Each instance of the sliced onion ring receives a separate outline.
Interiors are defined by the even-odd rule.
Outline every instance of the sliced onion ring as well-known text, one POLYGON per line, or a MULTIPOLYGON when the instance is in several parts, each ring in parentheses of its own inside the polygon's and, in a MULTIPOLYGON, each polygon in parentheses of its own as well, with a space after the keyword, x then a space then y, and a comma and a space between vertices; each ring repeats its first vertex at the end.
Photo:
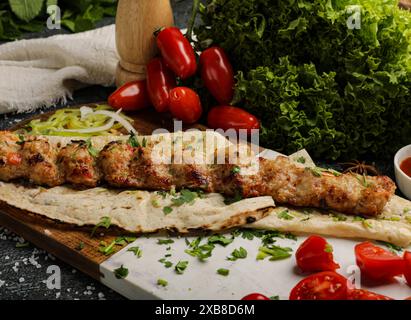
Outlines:
POLYGON ((111 118, 109 122, 103 126, 91 128, 83 129, 68 129, 56 130, 56 132, 78 133, 82 134, 91 133, 110 130, 113 126, 115 122, 120 123, 128 132, 133 134, 138 135, 138 133, 135 129, 130 123, 130 122, 120 116, 121 109, 115 112, 104 110, 93 111, 93 109, 89 107, 84 106, 80 108, 81 119, 84 120, 88 115, 93 114, 98 115, 98 114, 107 116, 107 117, 111 118))

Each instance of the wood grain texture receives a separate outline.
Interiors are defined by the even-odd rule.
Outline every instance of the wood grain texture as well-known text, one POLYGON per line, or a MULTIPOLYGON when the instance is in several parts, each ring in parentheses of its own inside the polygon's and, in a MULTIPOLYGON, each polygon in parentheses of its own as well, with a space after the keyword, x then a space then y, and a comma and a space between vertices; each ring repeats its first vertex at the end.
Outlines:
POLYGON ((170 2, 169 0, 119 0, 116 18, 116 42, 117 48, 120 58, 120 62, 117 69, 116 82, 118 86, 130 81, 144 79, 145 77, 145 67, 149 60, 156 55, 157 50, 153 33, 160 28, 174 25, 174 20, 170 2))
MULTIPOLYGON (((90 237, 92 227, 78 227, 71 225, 57 222, 47 218, 31 213, 27 211, 18 209, 3 202, 0 202, 0 224, 18 234, 28 241, 52 254, 62 260, 97 280, 100 280, 101 275, 99 269, 99 265, 109 257, 103 254, 98 251, 99 245, 101 241, 111 243, 116 237, 130 234, 118 228, 114 228, 99 230, 93 238, 90 237), (84 243, 84 247, 81 251, 77 249, 81 242, 84 243)), ((134 121, 133 125, 141 135, 150 135, 155 129, 162 128, 169 130, 170 132, 174 131, 172 119, 168 114, 159 114, 153 110, 149 109, 129 115, 134 121)), ((9 129, 16 130, 20 129, 33 119, 46 119, 54 112, 50 112, 26 120, 9 129)), ((183 129, 196 128, 202 130, 206 127, 199 125, 182 127, 183 129)), ((87 104, 87 106, 93 107, 97 104, 87 104)), ((75 106, 71 108, 77 108, 80 106, 75 106)), ((116 249, 121 249, 117 245, 116 249)))

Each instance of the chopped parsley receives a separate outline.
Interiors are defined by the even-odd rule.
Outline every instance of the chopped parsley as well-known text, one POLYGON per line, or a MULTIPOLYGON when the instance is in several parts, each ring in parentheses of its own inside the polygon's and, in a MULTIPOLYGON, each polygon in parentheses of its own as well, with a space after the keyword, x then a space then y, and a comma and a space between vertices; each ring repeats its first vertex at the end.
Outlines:
POLYGON ((231 261, 235 261, 239 259, 245 259, 247 256, 247 250, 242 247, 238 248, 240 249, 235 249, 231 254, 231 256, 227 257, 227 260, 231 261))
POLYGON ((355 216, 354 218, 353 216, 353 221, 360 221, 361 222, 365 220, 365 218, 361 216, 355 216))
POLYGON ((241 172, 241 168, 237 166, 235 166, 231 171, 232 174, 237 174, 241 172))
POLYGON ((168 281, 163 279, 158 279, 157 281, 157 285, 165 287, 168 285, 168 281))
POLYGON ((97 157, 99 153, 98 150, 93 147, 91 139, 90 138, 86 141, 86 145, 89 153, 92 157, 97 157))
POLYGON ((173 205, 178 207, 183 205, 184 204, 193 204, 195 199, 199 197, 197 192, 194 192, 186 189, 182 189, 179 196, 171 199, 173 205))
POLYGON ((115 277, 118 279, 123 279, 127 277, 129 273, 129 270, 122 265, 121 266, 121 267, 117 269, 114 270, 115 277))
POLYGON ((111 226, 111 218, 109 217, 102 217, 100 221, 97 225, 95 225, 91 232, 90 237, 93 237, 98 228, 101 227, 107 229, 111 226))
POLYGON ((326 253, 332 253, 333 251, 333 247, 329 244, 327 243, 324 250, 326 253))
POLYGON ((296 162, 303 164, 305 164, 306 160, 305 157, 301 156, 295 160, 298 161, 296 162))
POLYGON ((24 135, 20 134, 18 135, 19 141, 15 143, 18 145, 23 145, 25 143, 25 139, 24 135))
POLYGON ((263 260, 268 257, 270 257, 270 261, 280 260, 285 259, 291 257, 291 255, 292 249, 287 247, 282 247, 274 245, 269 245, 271 246, 261 246, 257 255, 256 259, 259 260, 263 260))
POLYGON ((370 186, 371 185, 367 180, 365 173, 361 176, 359 175, 355 175, 356 178, 361 185, 366 188, 370 186))
POLYGON ((200 245, 202 238, 198 237, 190 243, 188 240, 186 242, 190 249, 186 249, 185 252, 186 253, 194 257, 196 257, 201 261, 203 261, 212 256, 212 252, 215 248, 214 244, 210 243, 205 243, 207 244, 200 245))
POLYGON ((220 275, 224 276, 228 276, 230 271, 229 270, 224 268, 221 268, 217 270, 217 273, 220 275))
POLYGON ((132 132, 128 140, 128 143, 130 146, 135 148, 140 147, 140 144, 135 134, 133 133, 132 132))
POLYGON ((277 295, 273 296, 272 297, 271 295, 270 300, 280 300, 280 297, 277 295))
POLYGON ((161 245, 165 245, 174 243, 174 240, 170 239, 158 239, 157 244, 161 245))
POLYGON ((126 236, 120 236, 115 239, 116 245, 120 245, 123 246, 130 243, 134 242, 137 238, 136 237, 126 236))
POLYGON ((316 167, 312 168, 310 167, 307 169, 311 172, 313 176, 317 177, 321 177, 322 175, 322 170, 321 172, 320 168, 316 167))
POLYGON ((144 137, 142 141, 142 147, 146 147, 147 145, 147 139, 144 137))
POLYGON ((188 265, 188 261, 180 261, 176 264, 175 269, 176 273, 179 274, 183 274, 186 269, 188 265))
POLYGON ((365 228, 372 228, 372 225, 370 221, 368 220, 364 220, 363 219, 362 224, 365 228))
POLYGON ((215 234, 217 235, 213 235, 208 238, 208 243, 211 244, 219 244, 225 247, 226 246, 232 243, 234 239, 232 236, 232 238, 224 237, 226 236, 219 234, 215 234))
POLYGON ((278 213, 277 216, 279 218, 285 220, 290 220, 294 219, 294 216, 290 215, 288 210, 284 210, 284 211, 278 213))
POLYGON ((170 214, 173 210, 173 208, 169 206, 167 206, 163 208, 163 213, 166 215, 170 214))
POLYGON ((158 199, 152 199, 151 201, 151 205, 155 208, 159 208, 160 206, 159 201, 158 203, 158 199))
POLYGON ((78 251, 80 251, 84 249, 85 245, 83 241, 80 241, 78 245, 77 245, 75 249, 78 251))
POLYGON ((169 268, 173 266, 173 263, 172 262, 167 260, 164 258, 160 259, 159 262, 163 264, 166 268, 169 268))
POLYGON ((139 246, 133 246, 135 247, 131 247, 126 250, 129 252, 133 252, 136 257, 138 258, 142 257, 142 251, 139 246))
POLYGON ((347 216, 345 216, 345 215, 333 212, 332 214, 331 212, 331 215, 333 219, 333 221, 338 222, 348 221, 347 220, 347 216))
POLYGON ((99 251, 105 255, 110 255, 114 253, 115 252, 115 248, 116 242, 115 240, 108 244, 104 241, 100 242, 100 244, 99 251))

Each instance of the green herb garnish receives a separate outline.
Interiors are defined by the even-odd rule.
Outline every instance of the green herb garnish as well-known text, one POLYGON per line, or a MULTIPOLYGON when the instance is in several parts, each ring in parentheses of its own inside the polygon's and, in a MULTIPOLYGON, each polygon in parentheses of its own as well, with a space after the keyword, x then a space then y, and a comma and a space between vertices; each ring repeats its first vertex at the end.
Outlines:
POLYGON ((173 263, 172 262, 167 260, 164 258, 160 259, 159 262, 163 264, 166 268, 169 268, 173 266, 173 263))
POLYGON ((107 229, 111 226, 111 218, 109 217, 102 217, 99 223, 95 226, 94 227, 91 232, 90 237, 93 237, 98 228, 101 227, 107 229))
POLYGON ((93 157, 97 157, 99 153, 98 150, 93 147, 91 139, 89 139, 91 138, 87 139, 86 144, 89 154, 93 157))
POLYGON ((168 206, 167 206, 163 208, 163 213, 166 215, 170 214, 173 210, 173 208, 168 206))
POLYGON ((165 287, 168 285, 168 281, 167 281, 163 279, 158 279, 157 281, 157 285, 159 285, 165 287))
POLYGON ((324 250, 326 253, 332 253, 333 251, 333 247, 329 244, 327 243, 324 250))
POLYGON ((403 248, 394 244, 384 241, 376 241, 379 243, 387 247, 390 251, 394 253, 401 252, 402 252, 403 248))
POLYGON ((306 160, 305 157, 301 156, 295 160, 298 161, 296 162, 303 164, 305 164, 306 160))
POLYGON ((105 255, 109 255, 113 254, 116 250, 115 248, 116 242, 115 240, 108 244, 104 241, 100 242, 100 244, 99 251, 105 255))
POLYGON ((277 215, 278 218, 285 220, 290 220, 294 219, 294 216, 290 215, 288 210, 286 210, 279 212, 277 215))
POLYGON ((287 247, 282 247, 274 245, 269 245, 271 246, 261 246, 257 255, 256 259, 259 260, 263 260, 267 257, 270 257, 270 261, 280 260, 285 259, 291 257, 291 255, 292 249, 287 247))
POLYGON ((176 264, 175 269, 176 273, 179 274, 183 274, 186 269, 188 265, 188 261, 180 261, 176 264))
POLYGON ((221 268, 217 270, 217 273, 220 275, 224 276, 228 276, 230 271, 227 269, 221 268))
POLYGON ((208 238, 208 243, 213 244, 219 244, 223 246, 226 246, 233 242, 234 238, 230 238, 226 237, 225 236, 220 234, 215 234, 217 235, 212 235, 212 236, 208 238))
POLYGON ((80 241, 78 245, 77 245, 75 249, 78 251, 80 251, 84 249, 85 245, 83 241, 80 241))
POLYGON ((122 265, 121 266, 121 267, 114 270, 115 277, 118 279, 123 279, 127 277, 129 273, 129 270, 122 265))
POLYGON ((139 246, 134 246, 136 247, 131 247, 126 250, 129 252, 133 252, 136 257, 138 258, 142 257, 142 251, 139 246))
POLYGON ((241 172, 241 168, 237 166, 235 166, 231 171, 232 174, 237 174, 241 172))
POLYGON ((174 243, 174 240, 170 239, 158 239, 157 242, 157 244, 161 245, 165 245, 174 243))
POLYGON ((227 260, 231 261, 235 261, 239 259, 245 259, 247 256, 247 250, 242 247, 238 248, 240 249, 235 249, 231 254, 231 256, 227 257, 227 260))

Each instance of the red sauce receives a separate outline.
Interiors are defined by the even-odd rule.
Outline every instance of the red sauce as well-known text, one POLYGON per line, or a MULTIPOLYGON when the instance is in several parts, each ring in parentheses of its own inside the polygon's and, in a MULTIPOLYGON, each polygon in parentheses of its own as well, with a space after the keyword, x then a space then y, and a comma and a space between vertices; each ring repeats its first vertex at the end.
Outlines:
POLYGON ((401 162, 400 167, 401 169, 407 176, 411 177, 411 157, 408 157, 401 162))

